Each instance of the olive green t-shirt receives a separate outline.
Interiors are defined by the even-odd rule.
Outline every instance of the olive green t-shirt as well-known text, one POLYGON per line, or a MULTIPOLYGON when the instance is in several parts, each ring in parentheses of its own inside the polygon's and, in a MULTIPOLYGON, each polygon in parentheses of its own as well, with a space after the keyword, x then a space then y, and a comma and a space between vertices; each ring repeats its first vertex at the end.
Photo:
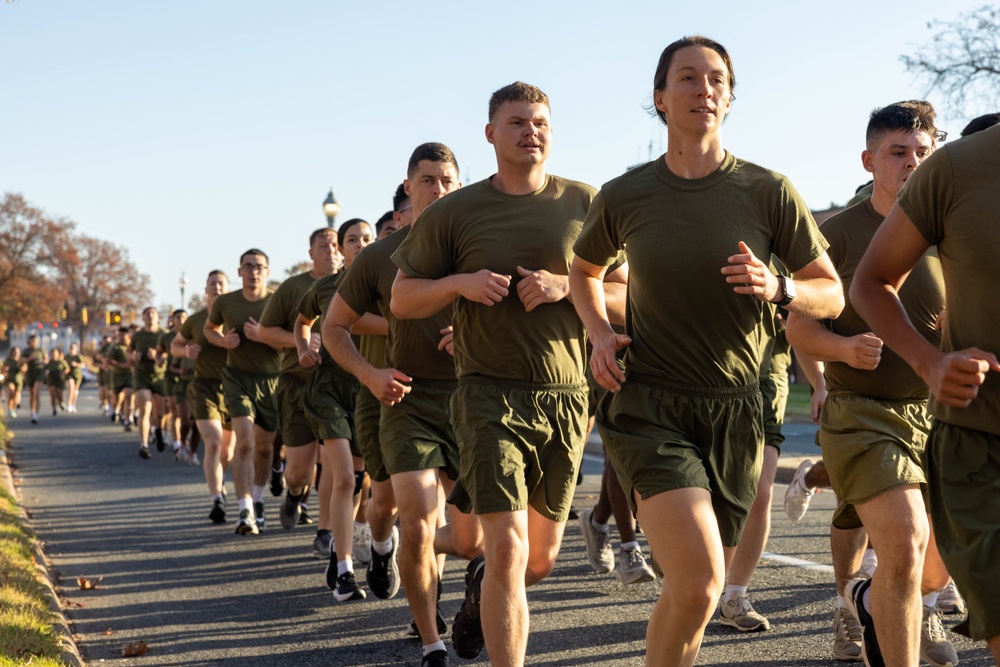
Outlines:
POLYGON ((375 368, 388 368, 388 363, 386 359, 387 336, 377 335, 361 335, 358 350, 362 357, 375 368))
POLYGON ((180 333, 187 341, 192 342, 200 346, 200 351, 194 362, 194 371, 195 377, 222 381, 222 370, 226 363, 228 351, 209 342, 203 330, 208 317, 208 309, 203 309, 191 315, 182 325, 180 333))
POLYGON ((4 362, 3 367, 3 374, 5 378, 4 382, 14 383, 20 379, 22 375, 21 366, 23 362, 22 358, 15 361, 12 357, 8 356, 4 362))
MULTIPOLYGON (((260 322, 261 326, 274 327, 279 327, 287 331, 293 331, 299 313, 298 308, 302 298, 315 281, 310 272, 305 272, 289 278, 282 282, 274 292, 265 309, 260 322)), ((310 371, 299 364, 298 353, 296 347, 289 347, 282 350, 281 372, 303 380, 307 379, 310 371)), ((312 328, 313 331, 319 331, 321 326, 321 320, 317 319, 312 328)))
POLYGON ((604 267, 612 262, 621 248, 626 250, 630 269, 626 329, 632 340, 625 357, 627 372, 636 372, 678 385, 716 388, 756 384, 764 351, 762 321, 767 308, 756 296, 737 294, 721 272, 731 255, 739 253, 738 242, 744 241, 758 258, 768 264, 775 254, 792 273, 818 259, 827 246, 803 200, 785 177, 727 154, 717 171, 701 179, 683 179, 669 172, 664 156, 608 182, 595 199, 574 250, 581 259, 604 267))
MULTIPOLYGON (((837 335, 849 337, 868 332, 872 329, 855 310, 848 295, 855 271, 876 232, 884 219, 872 206, 869 198, 831 218, 822 225, 821 230, 830 244, 828 253, 843 283, 846 302, 843 312, 836 320, 827 320, 827 326, 837 335)), ((885 346, 878 367, 874 370, 856 369, 843 362, 826 363, 825 375, 828 389, 844 389, 877 399, 890 400, 926 399, 929 394, 927 386, 904 360, 885 346)), ((940 345, 941 334, 935 327, 935 321, 944 304, 944 288, 940 262, 933 247, 916 265, 899 291, 899 296, 911 322, 924 337, 936 347, 940 345)))
POLYGON ((176 365, 177 361, 170 351, 170 346, 172 341, 177 335, 176 331, 169 330, 161 334, 157 344, 157 350, 162 354, 166 354, 165 374, 176 377, 178 374, 171 370, 176 365))
MULTIPOLYGON (((928 243, 937 246, 946 289, 946 318, 942 349, 948 352, 974 347, 1000 355, 1000 310, 998 306, 995 273, 1000 247, 997 219, 1000 208, 1000 190, 997 186, 1000 169, 1000 125, 977 133, 947 145, 931 155, 909 179, 900 193, 898 202, 928 243)), ((954 425, 1000 435, 1000 373, 989 371, 977 396, 967 408, 955 408, 942 405, 932 398, 929 407, 936 418, 954 425)))
MULTIPOLYGON (((314 320, 314 326, 319 323, 320 331, 328 309, 333 297, 337 292, 340 284, 350 270, 343 270, 339 273, 321 278, 313 284, 302 298, 297 311, 307 319, 314 320)), ((320 351, 321 360, 323 365, 339 369, 346 374, 346 372, 335 362, 323 344, 320 351)), ((359 336, 352 336, 355 346, 359 345, 359 336)))
POLYGON ((65 360, 62 359, 58 360, 51 360, 47 365, 46 369, 47 373, 47 377, 50 382, 59 382, 65 379, 69 369, 69 367, 65 360))
POLYGON ((516 292, 521 278, 517 266, 530 270, 545 270, 555 275, 567 276, 573 257, 572 245, 580 232, 595 191, 591 186, 548 174, 544 186, 529 195, 510 195, 497 190, 488 179, 451 193, 425 209, 392 259, 407 276, 436 280, 452 274, 474 273, 484 269, 512 277, 508 296, 491 307, 462 298, 455 300, 453 315, 455 364, 459 378, 476 376, 541 385, 576 385, 584 383, 585 345, 584 328, 569 300, 543 304, 528 313, 516 292))
POLYGON ((151 359, 146 355, 150 349, 157 351, 159 338, 164 334, 164 330, 159 328, 154 331, 140 330, 134 334, 128 349, 138 353, 138 361, 135 367, 135 373, 141 376, 148 377, 154 380, 162 380, 164 373, 164 367, 156 365, 156 359, 151 359))
POLYGON ((440 331, 451 324, 452 307, 445 308, 435 315, 424 319, 398 320, 390 310, 391 291, 397 272, 391 256, 408 236, 412 226, 407 226, 365 248, 355 259, 338 292, 348 306, 358 313, 364 313, 376 307, 383 314, 388 324, 388 339, 385 351, 385 360, 391 366, 414 378, 429 380, 455 381, 455 361, 448 352, 437 348, 442 337, 440 331))
POLYGON ((100 358, 100 362, 106 367, 106 362, 110 353, 114 346, 114 343, 108 343, 102 344, 98 350, 98 355, 100 358))
MULTIPOLYGON (((129 361, 126 345, 119 343, 112 346, 107 356, 108 360, 127 364, 129 361)), ((109 365, 113 378, 120 380, 131 375, 132 371, 131 367, 122 368, 116 365, 109 365)))
POLYGON ((29 371, 33 371, 37 372, 44 371, 46 366, 45 355, 43 351, 39 348, 27 348, 22 355, 22 363, 26 363, 29 371))
POLYGON ((215 325, 223 324, 225 332, 235 329, 240 337, 240 344, 236 348, 228 350, 226 364, 233 369, 249 375, 264 376, 274 376, 280 373, 281 361, 279 352, 267 344, 249 340, 245 335, 244 326, 251 317, 259 323, 265 308, 273 293, 269 291, 266 296, 256 301, 249 301, 243 296, 242 289, 217 297, 209 314, 208 321, 215 325))
POLYGON ((74 355, 68 355, 64 358, 69 368, 69 373, 76 378, 82 376, 82 372, 84 365, 84 361, 82 356, 78 354, 74 355), (74 363, 78 364, 75 366, 71 365, 74 363))

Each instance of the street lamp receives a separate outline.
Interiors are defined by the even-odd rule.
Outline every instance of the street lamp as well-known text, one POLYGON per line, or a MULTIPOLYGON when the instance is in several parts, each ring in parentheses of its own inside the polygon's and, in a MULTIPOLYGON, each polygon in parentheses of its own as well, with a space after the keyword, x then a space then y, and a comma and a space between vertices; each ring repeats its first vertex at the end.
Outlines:
POLYGON ((181 297, 180 302, 180 309, 185 309, 185 291, 186 287, 189 283, 189 280, 186 275, 187 274, 183 270, 179 280, 180 294, 181 297))
POLYGON ((329 228, 334 228, 335 219, 340 211, 340 206, 331 188, 329 191, 327 196, 323 203, 323 210, 326 217, 329 228))

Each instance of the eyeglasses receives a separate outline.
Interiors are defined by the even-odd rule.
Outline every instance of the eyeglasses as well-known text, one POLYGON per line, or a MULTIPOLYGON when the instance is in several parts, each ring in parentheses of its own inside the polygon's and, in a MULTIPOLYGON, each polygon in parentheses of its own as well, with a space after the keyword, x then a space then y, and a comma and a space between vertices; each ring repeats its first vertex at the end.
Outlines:
POLYGON ((250 273, 261 273, 269 267, 267 265, 248 263, 243 263, 240 268, 243 272, 250 273))
POLYGON ((395 212, 400 213, 401 213, 412 208, 412 204, 406 204, 408 205, 404 206, 397 211, 395 212))
POLYGON ((948 132, 941 130, 936 130, 933 134, 933 138, 935 141, 942 142, 946 140, 948 136, 948 132))

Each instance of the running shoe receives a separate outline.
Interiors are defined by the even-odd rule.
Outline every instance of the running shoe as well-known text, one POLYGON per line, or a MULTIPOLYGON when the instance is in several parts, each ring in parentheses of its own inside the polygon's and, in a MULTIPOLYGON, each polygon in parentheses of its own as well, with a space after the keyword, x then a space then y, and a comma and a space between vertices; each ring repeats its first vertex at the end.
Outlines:
POLYGON ((723 599, 720 606, 721 611, 720 624, 731 627, 741 632, 761 632, 769 630, 769 623, 765 617, 755 611, 747 596, 743 595, 730 600, 723 599))
POLYGON ((313 554, 317 559, 326 560, 330 559, 331 552, 330 549, 332 541, 332 534, 328 531, 318 531, 313 543, 313 554))
POLYGON ((352 554, 354 559, 360 563, 367 564, 371 557, 371 536, 370 525, 366 523, 361 524, 354 522, 353 533, 352 554))
POLYGON ((283 476, 285 469, 285 461, 282 460, 278 469, 272 468, 270 478, 269 489, 273 497, 280 497, 286 488, 285 480, 283 476))
POLYGON ((154 430, 153 435, 157 451, 162 452, 165 450, 166 443, 163 437, 162 431, 160 427, 155 427, 154 430))
POLYGON ((217 498, 213 502, 212 510, 210 511, 209 518, 214 524, 221 524, 226 522, 225 503, 221 498, 217 498))
POLYGON ((424 656, 421 663, 421 667, 448 667, 449 663, 447 650, 436 650, 438 651, 433 651, 424 656))
MULTIPOLYGON (((367 594, 357 585, 353 571, 348 571, 338 576, 332 593, 335 600, 339 602, 354 600, 365 599, 367 594)), ((336 565, 334 564, 332 569, 336 570, 336 565)))
POLYGON ((578 522, 585 541, 587 558, 594 570, 599 573, 610 573, 615 568, 615 557, 610 541, 609 533, 600 531, 593 527, 592 521, 593 509, 587 509, 580 514, 578 522))
POLYGON ((236 526, 235 534, 240 535, 256 535, 259 533, 256 522, 251 518, 250 510, 244 509, 240 510, 239 519, 236 526))
MULTIPOLYGON (((446 636, 448 627, 442 611, 439 604, 436 610, 436 618, 438 634, 442 638, 446 636)), ((411 618, 406 630, 406 635, 419 639, 420 637, 419 630, 414 619, 411 618)))
POLYGON ((950 580, 946 587, 939 592, 937 603, 937 608, 940 612, 948 614, 965 614, 967 610, 967 606, 963 597, 958 591, 954 581, 950 580))
POLYGON ((469 561, 465 578, 466 588, 464 601, 454 621, 452 635, 452 641, 457 655, 464 659, 473 659, 478 656, 484 645, 484 640, 480 614, 481 592, 485 561, 483 555, 469 561))
POLYGON ((15 419, 17 418, 17 414, 15 410, 9 410, 9 417, 13 419, 15 419))
POLYGON ((815 493, 815 489, 809 488, 805 482, 805 477, 814 464, 813 460, 805 459, 800 463, 791 481, 785 489, 784 504, 786 513, 791 521, 796 522, 803 518, 815 493))
POLYGON ((871 615, 865 608, 863 602, 864 593, 868 590, 871 584, 871 580, 866 578, 856 578, 849 581, 845 587, 845 596, 849 609, 862 627, 862 635, 861 652, 864 663, 868 667, 885 667, 875 630, 875 626, 871 615))
POLYGON ((256 527, 258 532, 261 533, 265 531, 266 527, 265 509, 264 504, 261 500, 260 502, 254 502, 253 505, 255 516, 256 527))
POLYGON ((636 547, 631 549, 621 549, 617 557, 617 568, 615 573, 619 581, 623 584, 631 584, 656 580, 656 575, 647 564, 640 548, 636 547))
POLYGON ((315 522, 309 514, 307 505, 304 503, 300 503, 300 514, 298 524, 301 525, 313 525, 315 522))
POLYGON ((397 526, 392 527, 392 548, 389 554, 383 555, 377 553, 374 548, 370 547, 370 558, 366 570, 366 581, 369 588, 375 596, 381 599, 391 599, 396 595, 399 589, 399 574, 397 562, 397 555, 399 543, 399 535, 397 526))
POLYGON ((299 501, 300 497, 293 497, 289 489, 284 498, 280 510, 279 516, 281 525, 285 530, 290 530, 298 524, 301 513, 301 507, 299 501))
POLYGON ((140 458, 145 460, 146 459, 150 459, 152 455, 147 445, 143 445, 139 447, 138 453, 140 458))
POLYGON ((833 652, 836 659, 842 661, 848 661, 861 662, 862 629, 860 624, 846 607, 836 609, 833 624, 834 639, 833 652))
POLYGON ((922 659, 935 667, 955 667, 959 661, 956 651, 952 643, 948 640, 937 609, 926 605, 923 608, 923 616, 921 626, 920 654, 922 659))

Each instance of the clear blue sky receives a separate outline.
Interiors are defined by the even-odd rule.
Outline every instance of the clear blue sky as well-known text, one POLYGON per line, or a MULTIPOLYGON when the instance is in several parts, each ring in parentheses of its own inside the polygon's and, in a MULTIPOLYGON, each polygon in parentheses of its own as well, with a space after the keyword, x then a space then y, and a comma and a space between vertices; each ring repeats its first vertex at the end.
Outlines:
MULTIPOLYGON (((441 141, 454 148, 467 184, 494 173, 493 153, 483 137, 488 97, 494 89, 518 79, 540 86, 551 97, 555 140, 549 171, 599 186, 665 143, 667 135, 645 112, 657 57, 664 46, 684 34, 703 33, 725 44, 734 58, 737 98, 724 132, 724 143, 734 154, 788 175, 814 209, 844 202, 867 177, 859 161, 870 108, 927 93, 905 70, 898 57, 931 39, 926 22, 977 7, 981 1, 883 3, 846 1, 825 3, 785 2, 645 3, 620 2, 474 3, 187 1, 18 0, 0 5, 0 192, 15 191, 53 215, 73 218, 82 232, 122 244, 152 281, 157 305, 178 304, 178 279, 184 270, 198 292, 209 269, 235 271, 241 251, 255 245, 270 253, 274 275, 305 258, 309 231, 325 224, 320 205, 331 185, 342 205, 340 221, 359 216, 373 221, 388 209, 412 148, 423 141, 441 141)), ((967 120, 986 109, 971 109, 960 117, 940 114, 941 125, 956 136, 967 120)))

